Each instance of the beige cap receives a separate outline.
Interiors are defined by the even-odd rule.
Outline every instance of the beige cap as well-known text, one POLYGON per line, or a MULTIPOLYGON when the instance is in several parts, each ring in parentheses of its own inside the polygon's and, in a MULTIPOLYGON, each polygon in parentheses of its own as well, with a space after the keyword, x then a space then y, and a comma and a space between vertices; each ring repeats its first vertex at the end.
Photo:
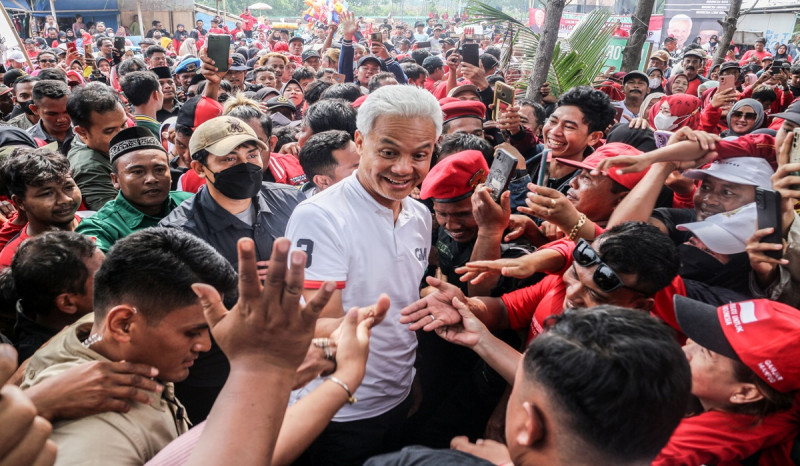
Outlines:
POLYGON ((472 92, 479 96, 480 96, 480 89, 476 86, 470 83, 468 84, 463 84, 454 88, 448 93, 448 97, 453 97, 464 92, 472 92))
POLYGON ((189 142, 190 153, 194 154, 203 149, 214 155, 223 156, 228 154, 241 144, 248 142, 254 142, 263 150, 269 149, 267 145, 259 140, 252 128, 242 120, 231 116, 221 116, 208 120, 197 127, 189 142))
POLYGON ((667 52, 662 50, 659 50, 651 55, 650 59, 655 59, 665 63, 669 63, 669 56, 667 52))

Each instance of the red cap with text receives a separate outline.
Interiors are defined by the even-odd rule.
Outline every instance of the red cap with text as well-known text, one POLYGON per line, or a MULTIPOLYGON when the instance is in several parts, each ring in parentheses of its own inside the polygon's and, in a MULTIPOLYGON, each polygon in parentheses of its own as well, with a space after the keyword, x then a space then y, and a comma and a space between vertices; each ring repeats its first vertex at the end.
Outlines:
POLYGON ((727 304, 716 308, 711 305, 680 296, 675 296, 675 307, 677 320, 687 336, 703 347, 743 363, 770 386, 783 393, 800 390, 800 311, 788 305, 764 299, 759 299, 727 304))
POLYGON ((455 202, 465 199, 471 195, 478 184, 484 182, 489 172, 489 168, 482 152, 475 150, 467 150, 446 157, 438 162, 430 171, 422 183, 420 194, 421 199, 433 198, 436 202, 455 202))

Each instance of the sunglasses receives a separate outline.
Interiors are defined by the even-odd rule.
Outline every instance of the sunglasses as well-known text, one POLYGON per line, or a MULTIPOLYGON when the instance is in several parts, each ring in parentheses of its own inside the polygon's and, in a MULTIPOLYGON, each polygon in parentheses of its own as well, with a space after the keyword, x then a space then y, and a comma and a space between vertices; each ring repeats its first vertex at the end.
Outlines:
POLYGON ((56 60, 46 59, 42 59, 37 61, 40 63, 56 63, 56 60))
POLYGON ((619 288, 627 288, 642 294, 648 294, 634 288, 629 287, 625 285, 620 276, 609 266, 602 261, 597 253, 585 239, 580 239, 572 253, 573 260, 579 265, 583 267, 589 267, 598 263, 598 265, 593 274, 592 278, 595 284, 605 293, 609 293, 619 288))
POLYGON ((731 114, 733 118, 744 118, 747 120, 754 120, 757 118, 757 114, 758 113, 752 112, 733 111, 731 114))

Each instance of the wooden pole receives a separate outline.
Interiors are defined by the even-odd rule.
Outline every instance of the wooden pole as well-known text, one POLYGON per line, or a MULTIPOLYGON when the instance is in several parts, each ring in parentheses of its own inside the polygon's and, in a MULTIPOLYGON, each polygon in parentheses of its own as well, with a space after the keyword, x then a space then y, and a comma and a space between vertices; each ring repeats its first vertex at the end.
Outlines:
POLYGON ((715 53, 713 59, 710 69, 713 69, 714 66, 723 62, 729 48, 735 32, 737 28, 737 23, 742 2, 742 0, 732 0, 731 2, 729 11, 723 20, 718 22, 724 27, 715 53))
POLYGON ((557 40, 557 36, 561 17, 565 6, 566 0, 548 0, 546 4, 545 17, 541 35, 539 40, 539 44, 530 75, 526 97, 540 104, 542 96, 539 91, 542 85, 547 81, 547 77, 552 61, 553 54, 557 40))
MULTIPOLYGON (((20 37, 18 32, 15 27, 12 21, 10 16, 4 6, 0 2, 0 8, 2 8, 2 12, 4 17, 8 24, 21 50, 25 57, 29 67, 30 67, 30 70, 33 70, 34 66, 24 46, 24 44, 20 37)), ((52 0, 51 1, 52 6, 52 0)))
POLYGON ((632 26, 626 46, 623 51, 623 57, 621 65, 621 70, 626 72, 638 69, 640 62, 642 52, 642 48, 647 38, 647 34, 652 11, 654 6, 655 0, 639 0, 635 11, 632 17, 632 26))

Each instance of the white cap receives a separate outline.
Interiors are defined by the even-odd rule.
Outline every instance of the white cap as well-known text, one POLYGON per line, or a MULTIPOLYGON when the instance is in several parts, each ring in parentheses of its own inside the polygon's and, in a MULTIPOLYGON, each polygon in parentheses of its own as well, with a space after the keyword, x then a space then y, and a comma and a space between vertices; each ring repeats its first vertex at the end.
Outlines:
POLYGON ((715 160, 707 169, 696 169, 684 171, 683 176, 693 179, 702 179, 706 174, 722 180, 740 184, 760 187, 766 189, 772 189, 771 177, 774 173, 774 171, 768 162, 763 158, 751 157, 738 157, 715 160))
POLYGON ((757 210, 755 203, 750 203, 732 211, 716 214, 709 217, 702 221, 677 225, 678 230, 690 231, 697 237, 710 249, 719 254, 735 254, 745 252, 745 243, 756 231, 757 210))
POLYGON ((21 51, 17 50, 11 50, 8 54, 8 60, 10 61, 14 61, 18 63, 25 63, 26 61, 25 57, 21 51))

